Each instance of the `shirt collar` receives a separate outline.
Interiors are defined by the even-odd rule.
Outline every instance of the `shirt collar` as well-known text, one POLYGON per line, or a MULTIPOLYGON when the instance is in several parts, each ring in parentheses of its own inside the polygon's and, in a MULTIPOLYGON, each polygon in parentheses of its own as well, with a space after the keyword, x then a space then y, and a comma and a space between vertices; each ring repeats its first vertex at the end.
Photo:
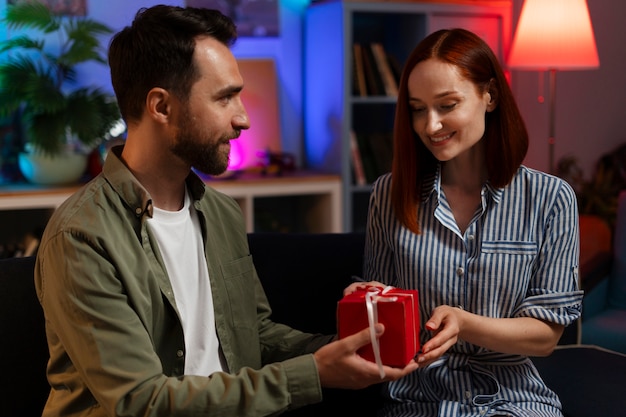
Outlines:
MULTIPOLYGON (((132 209, 137 217, 141 217, 145 213, 151 218, 153 214, 153 208, 152 199, 150 195, 140 182, 136 179, 132 173, 122 161, 121 156, 123 145, 112 147, 108 154, 103 167, 103 175, 107 181, 126 204, 126 205, 132 209)), ((186 179, 187 187, 194 201, 199 200, 203 197, 206 186, 202 180, 192 171, 186 179)))
MULTIPOLYGON (((434 195, 439 197, 441 193, 441 168, 442 164, 438 162, 437 168, 433 173, 424 177, 423 182, 421 199, 424 203, 434 195)), ((503 190, 502 188, 493 187, 488 180, 483 187, 483 196, 490 198, 493 202, 497 204, 501 201, 503 190)))

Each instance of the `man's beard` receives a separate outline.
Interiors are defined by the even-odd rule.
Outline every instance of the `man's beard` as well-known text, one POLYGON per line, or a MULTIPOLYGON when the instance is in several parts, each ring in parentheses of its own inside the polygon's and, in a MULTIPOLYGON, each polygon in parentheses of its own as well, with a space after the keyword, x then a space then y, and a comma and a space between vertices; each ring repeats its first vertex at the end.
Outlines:
POLYGON ((190 122, 191 118, 187 109, 182 116, 175 142, 172 146, 171 151, 186 162, 196 169, 206 174, 215 176, 224 173, 228 167, 229 159, 230 147, 225 149, 223 145, 233 139, 239 136, 239 132, 236 131, 228 137, 223 137, 216 141, 211 143, 207 143, 202 132, 194 128, 190 122))

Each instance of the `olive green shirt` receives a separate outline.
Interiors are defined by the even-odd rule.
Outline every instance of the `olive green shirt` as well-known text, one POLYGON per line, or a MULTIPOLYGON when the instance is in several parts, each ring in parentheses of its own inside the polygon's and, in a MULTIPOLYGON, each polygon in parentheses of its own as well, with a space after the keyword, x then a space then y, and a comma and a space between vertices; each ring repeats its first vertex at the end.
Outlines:
POLYGON ((218 372, 206 377, 183 375, 185 356, 184 336, 171 284, 154 238, 145 222, 152 214, 151 197, 118 157, 119 148, 109 152, 102 173, 71 197, 53 214, 44 233, 38 254, 35 275, 37 293, 45 314, 47 338, 51 356, 47 370, 51 390, 43 416, 256 416, 275 414, 321 400, 322 393, 314 359, 310 353, 329 341, 330 337, 303 333, 270 321, 271 310, 254 267, 240 208, 233 199, 208 187, 192 172, 186 181, 200 219, 213 298, 217 333, 230 373, 218 372))

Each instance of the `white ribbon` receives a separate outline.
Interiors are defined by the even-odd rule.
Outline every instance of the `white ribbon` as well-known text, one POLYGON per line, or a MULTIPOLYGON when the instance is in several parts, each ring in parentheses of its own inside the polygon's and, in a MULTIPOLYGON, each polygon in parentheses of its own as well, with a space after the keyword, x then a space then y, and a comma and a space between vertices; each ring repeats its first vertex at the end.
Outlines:
POLYGON ((371 342, 375 360, 379 370, 380 378, 384 380, 385 374, 380 354, 380 349, 379 340, 376 336, 375 324, 378 322, 377 302, 379 298, 377 294, 384 294, 394 287, 388 286, 381 290, 379 287, 369 287, 365 297, 370 334, 371 342))

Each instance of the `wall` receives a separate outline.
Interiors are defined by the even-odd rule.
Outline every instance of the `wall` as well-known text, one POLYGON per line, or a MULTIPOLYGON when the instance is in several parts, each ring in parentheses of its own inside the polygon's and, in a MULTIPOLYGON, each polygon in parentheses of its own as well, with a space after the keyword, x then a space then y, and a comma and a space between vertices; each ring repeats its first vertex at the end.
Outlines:
MULTIPOLYGON (((598 70, 558 72, 556 78, 556 135, 555 160, 565 156, 573 156, 577 158, 588 179, 596 162, 603 154, 626 142, 626 115, 624 103, 624 97, 626 93, 626 54, 622 43, 626 37, 626 26, 623 21, 626 11, 626 3, 622 0, 587 0, 596 39, 601 66, 598 70)), ((540 85, 538 72, 513 71, 513 89, 528 127, 530 136, 530 148, 525 163, 532 167, 548 171, 547 138, 549 129, 548 122, 548 104, 538 104, 537 97, 540 85)), ((513 22, 518 22, 523 0, 514 0, 513 22)), ((547 72, 544 77, 545 96, 548 97, 548 77, 547 72)))
MULTIPOLYGON (((564 156, 575 156, 588 177, 591 173, 595 163, 602 155, 626 141, 625 119, 623 97, 626 92, 626 54, 623 49, 623 41, 626 37, 626 25, 622 22, 626 12, 626 2, 622 0, 588 0, 600 58, 599 70, 563 72, 557 73, 556 146, 556 160, 564 156)), ((298 163, 302 161, 302 64, 301 59, 302 29, 302 16, 309 0, 283 0, 280 4, 281 38, 240 39, 234 49, 235 55, 243 57, 271 57, 276 59, 280 91, 281 127, 283 150, 296 154, 298 163)), ((513 89, 528 127, 531 143, 525 163, 534 168, 548 171, 547 143, 548 127, 548 105, 536 102, 540 84, 538 73, 513 71, 513 89)), ((117 30, 129 23, 137 8, 162 3, 157 0, 89 0, 89 11, 91 16, 104 21, 117 30)), ((99 67, 91 71, 91 78, 99 83, 108 83, 108 74, 99 67)), ((513 0, 513 31, 524 0, 513 0)), ((184 5, 184 0, 169 0, 167 4, 184 5)), ((548 77, 544 73, 544 92, 547 96, 548 77)), ((6 0, 0 0, 0 13, 4 11, 6 0)), ((6 31, 0 30, 0 38, 6 37, 6 31)))
MULTIPOLYGON (((282 150, 296 155, 297 163, 299 166, 303 150, 302 101, 301 32, 302 16, 309 0, 280 0, 279 15, 281 36, 262 38, 239 38, 233 49, 233 53, 239 58, 270 58, 275 60, 277 71, 281 120, 282 150)), ((177 6, 184 6, 184 0, 88 0, 88 16, 107 24, 116 32, 130 23, 139 8, 160 4, 167 4, 177 6)), ((99 85, 111 92, 113 91, 109 79, 108 68, 94 64, 85 64, 80 73, 79 83, 86 85, 99 85)), ((0 41, 11 35, 0 23, 0 41)), ((4 15, 7 0, 0 0, 0 15, 4 15)), ((108 44, 109 38, 103 40, 104 45, 108 44)), ((250 133, 255 129, 252 125, 250 133)))

